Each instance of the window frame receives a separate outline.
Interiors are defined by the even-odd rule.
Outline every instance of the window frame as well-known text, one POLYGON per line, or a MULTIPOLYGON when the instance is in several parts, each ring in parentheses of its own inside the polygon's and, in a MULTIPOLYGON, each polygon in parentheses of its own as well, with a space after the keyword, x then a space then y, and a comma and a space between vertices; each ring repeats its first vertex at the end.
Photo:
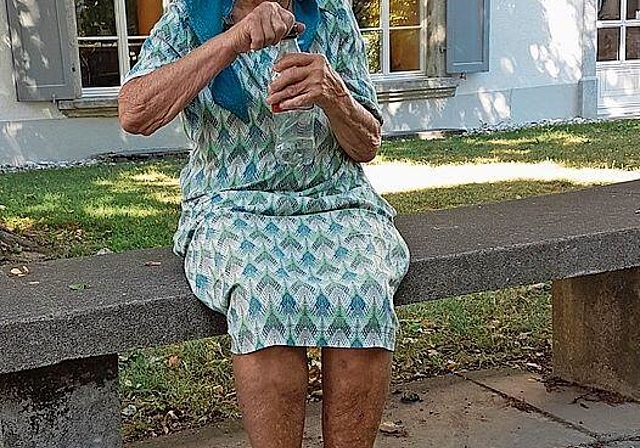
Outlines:
MULTIPOLYGON (((626 66, 640 66, 640 58, 636 59, 627 59, 626 49, 627 45, 627 28, 640 28, 640 19, 627 19, 627 12, 628 0, 620 0, 620 19, 601 20, 597 20, 596 24, 598 33, 600 29, 618 29, 620 33, 618 44, 618 59, 610 61, 596 61, 599 67, 616 66, 622 64, 626 66)), ((596 58, 598 51, 596 42, 596 58)))
MULTIPOLYGON (((376 87, 381 103, 434 98, 454 97, 459 81, 446 72, 445 54, 446 40, 446 0, 421 0, 421 24, 413 27, 419 28, 421 40, 420 50, 421 66, 420 70, 399 72, 391 72, 386 75, 372 72, 371 77, 376 87)), ((116 114, 117 106, 114 102, 122 85, 109 87, 82 87, 81 99, 73 101, 66 101, 64 105, 64 113, 70 116, 91 116, 91 110, 94 103, 98 116, 112 116, 116 114)), ((114 0, 114 14, 117 14, 116 29, 118 36, 118 54, 122 80, 128 70, 129 59, 128 54, 130 37, 141 38, 145 36, 129 36, 127 31, 126 0, 114 0), (117 6, 119 12, 115 12, 117 6)), ((386 3, 384 20, 389 24, 389 14, 390 0, 383 0, 380 4, 386 3)), ((390 34, 387 34, 387 59, 390 66, 390 34)), ((167 7, 170 0, 163 0, 163 9, 167 7)))
POLYGON ((380 0, 380 15, 378 27, 370 27, 358 28, 361 34, 365 34, 369 32, 379 32, 381 35, 380 42, 380 72, 370 74, 372 81, 387 81, 413 79, 426 77, 428 64, 427 57, 429 49, 427 28, 428 24, 428 4, 432 1, 437 0, 418 0, 420 9, 419 13, 420 20, 418 25, 406 25, 394 26, 390 25, 390 0, 380 0), (419 30, 420 41, 419 58, 420 56, 419 69, 414 70, 391 72, 391 32, 395 30, 405 30, 419 30))
MULTIPOLYGON (((114 4, 115 26, 116 36, 92 36, 86 37, 76 36, 79 44, 82 40, 89 41, 109 40, 117 42, 118 63, 120 78, 120 84, 116 86, 102 87, 86 87, 82 84, 82 98, 95 98, 116 97, 121 89, 122 82, 129 71, 131 67, 130 62, 130 44, 132 40, 140 40, 142 41, 148 37, 144 35, 129 35, 128 29, 126 0, 111 0, 114 4)), ((163 9, 166 9, 170 0, 162 0, 163 9)))

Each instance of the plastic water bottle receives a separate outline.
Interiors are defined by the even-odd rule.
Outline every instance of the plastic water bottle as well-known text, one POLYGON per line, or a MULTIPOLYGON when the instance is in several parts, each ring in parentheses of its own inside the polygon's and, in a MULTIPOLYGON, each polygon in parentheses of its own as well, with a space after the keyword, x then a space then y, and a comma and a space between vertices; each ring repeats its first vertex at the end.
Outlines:
MULTIPOLYGON (((307 165, 313 162, 315 155, 314 120, 314 105, 294 110, 281 110, 278 104, 274 104, 271 109, 274 114, 275 130, 275 143, 276 155, 282 163, 289 165, 307 165)), ((288 54, 301 52, 297 41, 298 33, 295 25, 291 32, 282 40, 278 44, 278 51, 276 62, 288 54)), ((275 70, 273 80, 279 76, 275 70)))

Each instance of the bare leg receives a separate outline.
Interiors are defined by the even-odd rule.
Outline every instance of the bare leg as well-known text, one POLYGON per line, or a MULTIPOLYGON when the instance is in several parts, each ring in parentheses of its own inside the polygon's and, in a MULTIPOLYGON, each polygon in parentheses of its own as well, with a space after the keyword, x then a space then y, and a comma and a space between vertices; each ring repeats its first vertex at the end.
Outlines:
POLYGON ((247 355, 234 356, 233 361, 235 380, 239 404, 243 415, 243 422, 253 448, 300 448, 302 444, 308 377, 306 348, 278 347, 264 349, 247 355))
POLYGON ((325 348, 322 354, 323 384, 323 435, 325 448, 372 448, 377 435, 389 387, 392 352, 381 349, 333 349, 325 348))

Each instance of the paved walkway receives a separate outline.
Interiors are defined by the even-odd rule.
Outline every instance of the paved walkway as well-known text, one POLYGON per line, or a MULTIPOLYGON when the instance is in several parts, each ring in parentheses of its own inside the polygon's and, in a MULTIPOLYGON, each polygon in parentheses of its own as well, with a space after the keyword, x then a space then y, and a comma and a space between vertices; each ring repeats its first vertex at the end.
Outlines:
POLYGON ((552 162, 543 163, 505 163, 471 164, 434 166, 402 163, 386 163, 370 165, 364 165, 365 172, 376 190, 380 193, 388 193, 438 187, 448 187, 472 183, 482 183, 521 180, 540 181, 555 181, 562 180, 585 185, 597 183, 609 183, 629 181, 640 178, 640 170, 632 171, 614 169, 568 168, 552 162))
MULTIPOLYGON (((640 403, 609 404, 597 395, 579 387, 554 386, 549 391, 538 375, 509 370, 487 371, 433 378, 403 386, 401 392, 390 396, 383 426, 395 434, 381 433, 375 448, 572 448, 578 447, 601 448, 640 448, 640 403), (404 404, 402 397, 404 391, 417 393, 422 401, 404 404)), ((230 421, 220 425, 128 445, 125 448, 249 448, 239 421, 230 421)), ((320 415, 320 404, 314 403, 309 408, 304 448, 321 448, 320 415)))

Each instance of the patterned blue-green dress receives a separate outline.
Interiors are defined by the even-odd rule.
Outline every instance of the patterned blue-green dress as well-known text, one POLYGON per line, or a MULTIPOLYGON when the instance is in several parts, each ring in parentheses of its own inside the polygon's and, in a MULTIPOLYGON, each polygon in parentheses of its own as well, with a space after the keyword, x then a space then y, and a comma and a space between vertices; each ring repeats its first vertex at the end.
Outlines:
MULTIPOLYGON (((409 265, 408 248, 393 224, 395 210, 373 190, 359 163, 352 161, 340 147, 321 108, 314 108, 317 152, 311 164, 296 166, 281 164, 275 151, 273 116, 265 101, 276 51, 273 47, 240 56, 232 65, 249 97, 249 124, 214 103, 209 88, 203 90, 183 112, 185 130, 195 147, 179 179, 183 195, 181 220, 174 238, 174 251, 184 257, 185 274, 196 296, 212 309, 226 315, 233 353, 244 354, 275 345, 355 348, 380 347, 393 351, 398 324, 392 298, 409 265)), ((319 0, 320 20, 311 50, 323 54, 345 82, 353 97, 377 117, 381 116, 367 68, 365 48, 351 9, 341 0, 319 0)), ((138 63, 127 76, 127 80, 146 74, 187 54, 196 46, 197 38, 185 19, 184 0, 174 0, 145 43, 138 63)))

